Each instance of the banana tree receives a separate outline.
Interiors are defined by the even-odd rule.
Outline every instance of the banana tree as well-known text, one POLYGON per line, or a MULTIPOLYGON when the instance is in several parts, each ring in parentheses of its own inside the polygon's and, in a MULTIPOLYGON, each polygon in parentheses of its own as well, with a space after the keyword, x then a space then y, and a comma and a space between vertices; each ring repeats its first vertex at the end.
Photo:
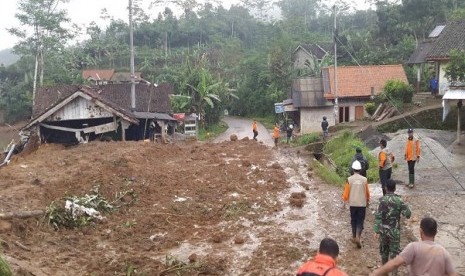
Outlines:
POLYGON ((199 68, 198 75, 199 79, 197 84, 187 84, 188 87, 192 89, 191 100, 192 105, 200 117, 201 123, 205 127, 205 117, 206 113, 205 110, 207 105, 214 109, 215 105, 215 102, 221 102, 218 92, 219 88, 222 86, 222 82, 214 82, 210 73, 204 68, 199 68))

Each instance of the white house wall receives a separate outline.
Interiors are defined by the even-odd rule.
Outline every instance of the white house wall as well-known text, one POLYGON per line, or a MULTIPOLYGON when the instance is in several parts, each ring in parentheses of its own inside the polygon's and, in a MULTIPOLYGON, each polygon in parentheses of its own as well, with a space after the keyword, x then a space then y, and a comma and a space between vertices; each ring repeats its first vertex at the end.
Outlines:
POLYGON ((294 68, 297 69, 302 69, 309 68, 306 64, 306 61, 310 62, 311 66, 310 68, 315 68, 314 67, 314 62, 312 57, 307 53, 301 49, 299 49, 299 50, 295 52, 294 61, 294 68))
POLYGON ((355 110, 356 106, 362 106, 364 111, 364 117, 368 116, 367 115, 365 110, 364 105, 367 101, 359 100, 345 100, 338 103, 339 107, 349 107, 349 122, 355 121, 355 110))
POLYGON ((317 108, 300 108, 300 129, 302 134, 305 134, 315 132, 322 132, 321 125, 322 119, 325 115, 330 126, 336 125, 335 124, 334 110, 332 106, 327 107, 317 108))
POLYGON ((449 87, 449 82, 446 77, 445 74, 445 69, 448 63, 447 61, 442 61, 440 62, 439 63, 439 80, 438 78, 439 84, 439 94, 443 96, 448 89, 449 87))
POLYGON ((88 100, 81 97, 77 97, 77 98, 73 100, 62 108, 57 111, 50 116, 47 120, 48 121, 76 120, 81 119, 100 118, 104 118, 113 117, 113 114, 109 112, 97 105, 88 100))
MULTIPOLYGON (((300 107, 300 121, 301 133, 304 134, 315 132, 321 132, 321 123, 323 116, 326 116, 329 126, 334 126, 336 122, 336 119, 339 120, 339 113, 337 118, 335 117, 333 105, 328 107, 300 107)), ((368 116, 364 107, 366 101, 360 100, 344 100, 343 102, 339 102, 338 107, 349 107, 349 122, 355 121, 355 106, 363 106, 364 113, 364 117, 368 116)))

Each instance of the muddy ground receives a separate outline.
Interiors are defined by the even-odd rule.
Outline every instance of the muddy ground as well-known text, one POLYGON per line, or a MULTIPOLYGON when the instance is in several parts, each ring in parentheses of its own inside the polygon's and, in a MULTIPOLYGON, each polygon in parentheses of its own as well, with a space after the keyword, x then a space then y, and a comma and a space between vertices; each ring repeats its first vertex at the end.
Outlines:
MULTIPOLYGON (((110 213, 106 213, 104 221, 79 229, 55 229, 41 218, 17 219, 0 222, 0 231, 3 254, 13 267, 17 275, 294 275, 299 265, 314 254, 321 239, 326 236, 336 239, 342 247, 338 265, 350 275, 368 275, 379 263, 378 246, 372 232, 374 204, 368 213, 362 249, 356 249, 350 241, 349 210, 343 208, 340 199, 342 188, 323 183, 314 175, 309 163, 311 156, 302 149, 294 149, 284 146, 274 149, 253 141, 245 140, 218 143, 180 142, 165 145, 139 142, 97 142, 66 148, 56 145, 42 145, 39 150, 27 156, 15 156, 9 166, 0 168, 0 212, 28 210, 44 210, 53 202, 64 204, 63 197, 73 195, 82 196, 97 186, 103 195, 111 201, 123 191, 134 190, 136 200, 110 213), (290 200, 293 193, 304 193, 303 207, 298 207, 295 200, 290 200)), ((451 181, 446 172, 425 168, 419 173, 421 181, 413 191, 400 186, 398 191, 412 207, 413 218, 404 222, 402 245, 418 237, 418 223, 423 215, 430 214, 440 221, 440 236, 454 255, 454 263, 461 273, 465 273, 464 249, 465 232, 462 211, 464 199, 461 189, 451 181)), ((378 184, 370 184, 375 203, 381 192, 378 184)), ((463 165, 450 170, 463 178, 463 165)), ((400 165, 395 177, 403 178, 400 165)), ((399 275, 406 275, 404 268, 399 275)))

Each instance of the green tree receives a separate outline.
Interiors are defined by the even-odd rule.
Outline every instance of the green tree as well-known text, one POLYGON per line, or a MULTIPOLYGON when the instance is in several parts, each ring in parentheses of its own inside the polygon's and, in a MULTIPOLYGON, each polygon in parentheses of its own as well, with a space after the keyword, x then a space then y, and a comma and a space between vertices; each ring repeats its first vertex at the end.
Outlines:
POLYGON ((15 16, 21 23, 22 27, 13 28, 7 29, 10 33, 21 39, 15 46, 15 52, 25 55, 28 54, 35 56, 35 65, 32 95, 33 104, 35 95, 37 84, 37 78, 39 78, 39 86, 43 85, 45 56, 47 52, 61 47, 66 44, 64 42, 72 36, 71 32, 64 28, 63 24, 69 22, 66 11, 58 9, 58 4, 66 2, 66 0, 20 0, 18 4, 18 11, 15 16))
POLYGON ((458 82, 459 83, 465 83, 465 51, 453 50, 449 53, 450 60, 449 63, 445 69, 445 75, 448 80, 452 83, 458 82))

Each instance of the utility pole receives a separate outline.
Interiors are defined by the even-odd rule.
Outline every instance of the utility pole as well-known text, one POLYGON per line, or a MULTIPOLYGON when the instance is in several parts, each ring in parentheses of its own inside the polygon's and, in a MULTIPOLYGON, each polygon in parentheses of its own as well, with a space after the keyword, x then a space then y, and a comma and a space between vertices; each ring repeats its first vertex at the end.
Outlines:
POLYGON ((135 81, 134 62, 134 55, 133 34, 133 17, 132 0, 129 0, 129 16, 130 46, 130 64, 131 92, 131 110, 134 112, 136 109, 135 85, 135 81))
POLYGON ((334 108, 335 124, 339 123, 338 122, 338 110, 339 112, 338 105, 338 90, 337 69, 337 22, 336 17, 337 13, 337 9, 336 4, 333 6, 334 12, 334 28, 333 32, 334 48, 334 87, 335 97, 334 108))

